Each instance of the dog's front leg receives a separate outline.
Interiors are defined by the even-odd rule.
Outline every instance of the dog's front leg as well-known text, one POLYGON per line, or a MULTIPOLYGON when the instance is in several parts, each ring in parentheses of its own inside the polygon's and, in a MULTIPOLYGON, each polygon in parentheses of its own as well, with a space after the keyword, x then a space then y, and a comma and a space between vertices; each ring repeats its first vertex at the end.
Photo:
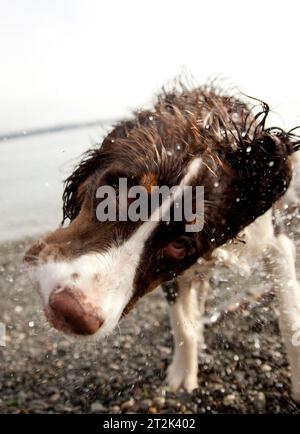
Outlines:
POLYGON ((268 253, 272 253, 266 256, 268 267, 271 273, 279 301, 280 317, 280 328, 283 340, 286 348, 287 354, 291 369, 291 374, 292 396, 300 404, 300 286, 297 280, 295 268, 295 246, 292 240, 282 233, 275 238, 275 242, 268 253))
POLYGON ((201 321, 199 321, 199 310, 197 293, 199 290, 201 299, 200 305, 204 307, 204 301, 208 287, 208 282, 189 281, 191 279, 179 278, 163 286, 164 292, 168 291, 167 286, 172 284, 172 288, 169 287, 169 293, 173 294, 173 300, 169 300, 170 304, 169 308, 171 325, 173 331, 174 341, 174 354, 172 362, 168 369, 167 378, 168 386, 170 390, 175 391, 181 387, 190 392, 198 386, 198 343, 203 344, 203 333, 201 321))

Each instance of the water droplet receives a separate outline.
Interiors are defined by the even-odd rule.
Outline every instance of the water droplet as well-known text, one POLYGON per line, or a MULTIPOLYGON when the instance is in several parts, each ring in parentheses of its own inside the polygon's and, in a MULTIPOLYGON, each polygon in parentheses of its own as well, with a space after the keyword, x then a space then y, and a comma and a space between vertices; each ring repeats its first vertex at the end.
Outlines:
POLYGON ((257 349, 260 349, 260 343, 258 339, 256 339, 254 343, 254 347, 257 349))
POLYGON ((213 323, 215 323, 218 319, 220 317, 220 313, 219 312, 215 312, 210 318, 210 322, 213 323))

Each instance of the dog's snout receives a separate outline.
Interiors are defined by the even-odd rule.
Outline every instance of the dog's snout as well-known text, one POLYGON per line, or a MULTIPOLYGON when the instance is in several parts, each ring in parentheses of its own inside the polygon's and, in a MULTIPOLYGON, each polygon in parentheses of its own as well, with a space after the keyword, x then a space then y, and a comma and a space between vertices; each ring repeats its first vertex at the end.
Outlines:
POLYGON ((49 318, 50 320, 56 328, 71 332, 80 335, 92 335, 100 328, 104 321, 99 316, 93 307, 89 303, 85 302, 83 294, 77 290, 66 287, 64 288, 58 288, 52 292, 49 298, 49 318))

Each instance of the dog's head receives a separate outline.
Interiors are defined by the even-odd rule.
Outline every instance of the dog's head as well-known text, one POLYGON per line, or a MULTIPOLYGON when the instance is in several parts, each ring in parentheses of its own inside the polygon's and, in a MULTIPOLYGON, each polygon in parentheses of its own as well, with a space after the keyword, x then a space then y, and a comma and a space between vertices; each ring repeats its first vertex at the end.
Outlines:
POLYGON ((280 130, 264 130, 266 111, 262 111, 263 121, 251 114, 248 107, 236 100, 223 97, 211 90, 197 89, 191 92, 167 94, 158 101, 154 112, 138 112, 134 120, 120 124, 104 140, 101 147, 88 152, 85 157, 66 182, 64 194, 64 219, 70 219, 69 225, 44 236, 30 247, 25 257, 42 298, 45 312, 50 323, 59 330, 80 335, 106 336, 115 328, 121 317, 133 307, 137 300, 163 282, 170 280, 188 268, 201 256, 209 255, 215 248, 236 236, 240 230, 266 211, 287 189, 290 179, 288 156, 291 152, 291 139, 280 130), (176 216, 176 208, 182 197, 182 187, 192 186, 189 202, 195 219, 188 219, 182 209, 176 216), (180 186, 176 193, 151 208, 154 189, 161 186, 170 187, 180 186), (143 202, 135 203, 131 192, 138 187, 144 188, 143 202), (196 186, 204 186, 204 202, 197 208, 196 186), (99 217, 99 209, 104 211, 103 202, 114 218, 106 220, 99 217), (127 190, 121 191, 120 180, 126 181, 127 190), (148 204, 146 214, 140 207, 148 204), (101 188, 112 195, 102 195, 101 188), (202 217, 198 220, 200 208, 202 217), (161 218, 168 213, 168 219, 161 218))

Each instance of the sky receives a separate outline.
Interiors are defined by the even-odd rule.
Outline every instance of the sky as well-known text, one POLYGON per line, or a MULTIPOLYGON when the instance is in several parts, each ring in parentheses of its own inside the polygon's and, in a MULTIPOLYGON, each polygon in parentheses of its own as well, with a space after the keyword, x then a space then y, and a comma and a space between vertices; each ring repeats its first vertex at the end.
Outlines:
POLYGON ((300 121, 300 98, 299 81, 300 73, 299 50, 299 2, 295 0, 252 1, 151 0, 108 0, 0 0, 0 49, 1 57, 0 80, 0 133, 67 122, 117 118, 128 115, 129 111, 149 103, 161 86, 183 71, 191 73, 200 84, 212 75, 218 75, 235 84, 245 92, 269 102, 279 121, 280 126, 291 126, 300 121))

